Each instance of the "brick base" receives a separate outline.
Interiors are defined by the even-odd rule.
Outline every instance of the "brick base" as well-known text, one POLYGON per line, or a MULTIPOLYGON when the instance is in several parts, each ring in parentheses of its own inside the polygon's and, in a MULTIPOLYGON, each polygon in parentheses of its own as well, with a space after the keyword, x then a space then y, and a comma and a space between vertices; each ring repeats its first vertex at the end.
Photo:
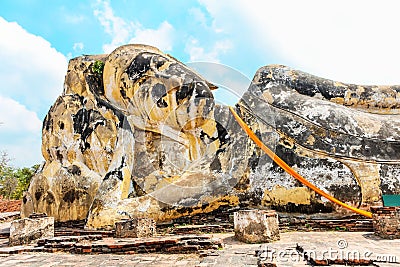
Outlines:
POLYGON ((396 239, 400 238, 400 207, 370 207, 373 214, 373 223, 374 233, 379 236, 386 239, 396 239))

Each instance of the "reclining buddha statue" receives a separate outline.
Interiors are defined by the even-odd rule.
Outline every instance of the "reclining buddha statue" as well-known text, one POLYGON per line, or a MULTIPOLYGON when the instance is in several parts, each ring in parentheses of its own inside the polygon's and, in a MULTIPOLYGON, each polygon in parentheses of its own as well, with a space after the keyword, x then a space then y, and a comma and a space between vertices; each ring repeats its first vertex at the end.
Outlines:
MULTIPOLYGON (((279 211, 308 213, 327 212, 340 216, 348 213, 343 208, 331 203, 287 174, 251 140, 235 119, 228 106, 216 103, 212 92, 218 87, 171 56, 151 46, 133 44, 119 47, 108 55, 82 56, 70 60, 63 91, 49 111, 43 123, 42 153, 46 161, 32 180, 23 200, 22 217, 34 213, 45 213, 58 221, 85 220, 88 228, 112 227, 117 220, 135 217, 150 217, 160 222, 215 210, 222 206, 272 208, 279 211)), ((261 67, 256 73, 250 85, 233 109, 258 137, 293 169, 319 188, 345 203, 365 209, 382 201, 382 194, 400 194, 400 86, 362 86, 337 82, 317 77, 279 65, 261 67)))

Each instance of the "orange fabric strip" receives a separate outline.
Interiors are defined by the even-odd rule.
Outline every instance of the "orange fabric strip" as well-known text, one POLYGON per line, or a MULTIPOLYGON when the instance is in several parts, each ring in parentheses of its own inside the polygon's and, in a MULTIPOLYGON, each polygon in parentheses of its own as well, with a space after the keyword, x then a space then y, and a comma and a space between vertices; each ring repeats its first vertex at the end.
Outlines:
POLYGON ((230 110, 237 122, 248 135, 267 155, 276 163, 288 173, 303 184, 314 191, 332 202, 337 204, 356 213, 360 214, 369 218, 372 218, 372 213, 364 210, 359 209, 342 202, 339 200, 320 189, 300 175, 280 158, 262 142, 248 126, 238 115, 232 107, 229 107, 230 110))

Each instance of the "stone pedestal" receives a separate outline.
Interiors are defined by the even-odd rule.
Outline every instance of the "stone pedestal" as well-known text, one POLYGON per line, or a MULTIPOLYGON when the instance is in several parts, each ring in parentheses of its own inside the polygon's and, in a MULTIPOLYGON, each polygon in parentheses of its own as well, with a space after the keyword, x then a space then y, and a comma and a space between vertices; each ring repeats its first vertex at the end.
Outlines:
POLYGON ((156 233, 156 225, 154 220, 149 218, 135 218, 133 219, 121 221, 115 223, 116 233, 116 237, 121 238, 128 238, 149 237, 154 236, 156 233))
POLYGON ((234 213, 234 225, 235 237, 239 240, 243 242, 250 243, 265 243, 275 241, 280 239, 279 228, 279 224, 278 217, 275 211, 271 210, 242 210, 234 213))
POLYGON ((49 238, 54 237, 54 217, 46 217, 44 218, 37 218, 33 219, 27 218, 16 220, 11 223, 10 232, 9 243, 11 246, 28 244, 36 240, 43 238, 49 238))
POLYGON ((374 233, 379 236, 386 239, 396 239, 400 238, 400 207, 370 207, 373 215, 373 223, 374 233))

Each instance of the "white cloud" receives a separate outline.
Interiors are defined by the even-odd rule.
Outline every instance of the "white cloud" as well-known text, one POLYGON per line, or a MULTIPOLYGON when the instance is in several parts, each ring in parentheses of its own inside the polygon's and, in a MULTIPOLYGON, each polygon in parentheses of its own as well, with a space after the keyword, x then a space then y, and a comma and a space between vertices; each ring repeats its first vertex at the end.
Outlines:
POLYGON ((228 40, 224 40, 216 41, 214 44, 208 52, 206 52, 205 48, 201 46, 200 45, 198 40, 192 37, 188 41, 185 48, 185 52, 187 52, 188 53, 190 57, 190 61, 202 61, 215 62, 219 62, 219 58, 220 54, 226 53, 228 51, 232 48, 232 43, 228 40))
MULTIPOLYGON (((44 160, 41 153, 41 137, 35 136, 25 136, 23 137, 15 137, 12 142, 5 143, 1 143, 1 150, 7 152, 11 160, 10 164, 17 167, 30 167, 36 164, 41 164, 44 160)), ((0 124, 0 128, 2 127, 0 124)))
POLYGON ((0 150, 6 150, 12 160, 11 164, 18 166, 31 166, 39 163, 43 160, 41 154, 41 131, 42 123, 35 112, 28 110, 25 106, 10 98, 4 97, 0 95, 0 150))
POLYGON ((76 43, 73 44, 73 48, 74 52, 78 52, 76 53, 82 52, 84 48, 84 44, 80 42, 76 43))
POLYGON ((94 10, 94 14, 100 22, 100 23, 104 28, 106 33, 113 37, 112 42, 103 46, 103 50, 108 53, 117 47, 125 42, 129 39, 131 30, 135 26, 126 22, 122 18, 115 16, 113 11, 108 1, 97 1, 98 8, 94 10))
POLYGON ((161 50, 168 51, 172 50, 173 42, 173 35, 174 29, 172 25, 165 21, 160 24, 159 28, 155 30, 153 29, 147 29, 137 28, 134 32, 134 38, 130 39, 129 43, 142 43, 151 45, 155 46, 161 50))
POLYGON ((189 8, 189 13, 193 18, 196 21, 202 26, 205 27, 207 27, 207 19, 204 13, 198 8, 191 8, 190 10, 189 8))
POLYGON ((29 166, 42 162, 41 149, 41 121, 58 95, 62 94, 64 76, 67 68, 67 59, 53 48, 50 43, 41 37, 29 33, 15 22, 9 22, 0 17, 0 62, 0 122, 4 122, 0 126, 0 150, 6 150, 14 160, 13 163, 18 166, 29 166))
POLYGON ((67 68, 67 61, 64 55, 52 48, 50 43, 41 37, 29 33, 15 22, 9 22, 0 17, 0 50, 0 94, 10 98, 16 99, 21 103, 39 114, 43 117, 58 95, 62 92, 64 76, 67 68))
POLYGON ((30 134, 36 134, 40 133, 42 123, 37 116, 35 112, 28 110, 25 106, 10 98, 4 97, 0 95, 0 116, 1 128, 1 132, 17 133, 20 132, 30 134))
POLYGON ((195 7, 197 8, 190 8, 188 11, 190 18, 196 25, 200 26, 197 31, 192 33, 192 35, 187 38, 184 50, 189 56, 189 60, 193 62, 197 61, 202 62, 220 62, 220 57, 233 49, 233 44, 230 39, 226 38, 224 29, 219 27, 212 18, 212 16, 210 21, 210 14, 206 14, 201 8, 195 7))
POLYGON ((367 84, 400 84, 400 78, 398 64, 400 60, 400 39, 397 33, 399 24, 398 13, 400 2, 396 1, 376 1, 364 0, 346 1, 342 0, 328 1, 309 0, 305 1, 288 0, 276 1, 255 1, 225 0, 220 1, 200 0, 212 16, 216 25, 239 38, 244 34, 248 34, 248 38, 263 57, 270 55, 281 58, 284 63, 289 64, 293 67, 324 77, 347 82, 367 84))
POLYGON ((174 27, 166 21, 162 22, 157 29, 150 29, 146 28, 138 22, 126 21, 122 18, 115 15, 113 10, 110 5, 109 1, 104 1, 98 0, 94 14, 98 19, 104 28, 106 33, 112 37, 111 43, 103 45, 104 52, 109 53, 117 47, 129 43, 141 43, 155 46, 164 51, 168 51, 172 50, 174 35, 174 27))

